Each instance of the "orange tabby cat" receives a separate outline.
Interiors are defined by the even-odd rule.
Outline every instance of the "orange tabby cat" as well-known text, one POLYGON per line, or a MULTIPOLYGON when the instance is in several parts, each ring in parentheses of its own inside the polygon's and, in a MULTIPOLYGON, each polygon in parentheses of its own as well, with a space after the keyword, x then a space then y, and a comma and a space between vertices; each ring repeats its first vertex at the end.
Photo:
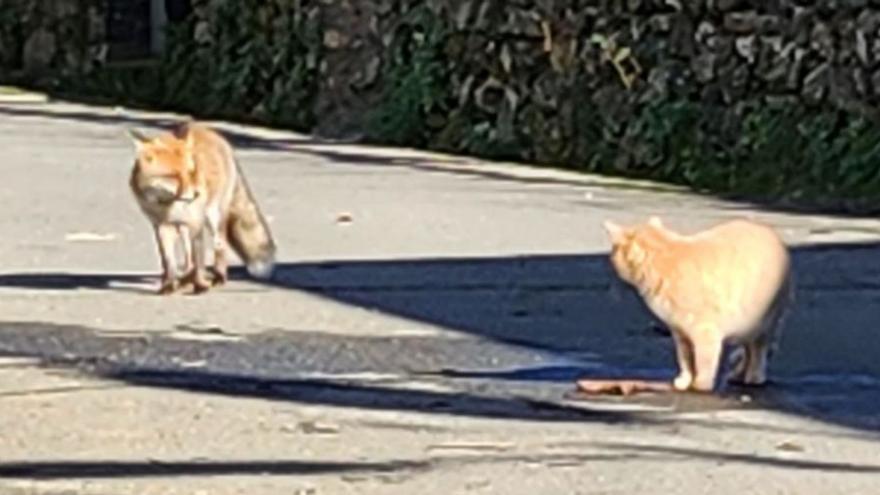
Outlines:
POLYGON ((789 254, 784 243, 770 227, 749 220, 739 219, 725 222, 693 235, 676 233, 663 225, 659 218, 651 217, 647 223, 626 227, 607 221, 604 225, 612 242, 611 262, 619 277, 638 291, 652 312, 668 326, 674 338, 680 372, 673 382, 674 389, 710 392, 714 389, 724 345, 733 344, 738 347, 730 380, 752 385, 765 384, 767 360, 773 348, 782 317, 794 297, 789 254))

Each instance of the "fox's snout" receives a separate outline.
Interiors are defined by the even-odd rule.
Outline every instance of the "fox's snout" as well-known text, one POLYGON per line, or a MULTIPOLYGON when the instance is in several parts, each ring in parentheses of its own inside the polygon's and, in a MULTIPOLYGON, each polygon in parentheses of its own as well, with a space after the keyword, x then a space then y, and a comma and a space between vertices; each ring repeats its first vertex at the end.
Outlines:
POLYGON ((177 195, 176 201, 181 201, 189 203, 194 201, 199 198, 200 194, 199 191, 191 187, 190 189, 182 191, 177 195))
POLYGON ((199 197, 200 193, 199 189, 196 186, 197 181, 184 175, 183 175, 178 178, 178 185, 177 194, 175 200, 185 202, 193 202, 199 197))

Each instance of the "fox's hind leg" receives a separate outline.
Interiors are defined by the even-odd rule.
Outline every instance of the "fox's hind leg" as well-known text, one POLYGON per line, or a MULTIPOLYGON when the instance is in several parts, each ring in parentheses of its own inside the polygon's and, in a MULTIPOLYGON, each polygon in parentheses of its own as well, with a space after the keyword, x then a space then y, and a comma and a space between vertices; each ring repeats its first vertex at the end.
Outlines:
POLYGON ((207 225, 211 235, 214 260, 212 267, 210 269, 214 278, 213 285, 222 285, 228 280, 228 265, 226 245, 226 236, 228 220, 221 213, 219 208, 208 208, 206 215, 207 225))
POLYGON ((192 268, 185 277, 187 282, 193 284, 193 292, 197 294, 205 292, 210 288, 210 284, 205 277, 205 245, 204 243, 205 229, 190 230, 191 251, 190 255, 192 268))
POLYGON ((180 225, 177 227, 178 233, 178 237, 180 241, 183 253, 182 260, 182 264, 180 267, 181 273, 188 275, 193 268, 192 263, 192 247, 191 236, 188 227, 184 225, 180 225))

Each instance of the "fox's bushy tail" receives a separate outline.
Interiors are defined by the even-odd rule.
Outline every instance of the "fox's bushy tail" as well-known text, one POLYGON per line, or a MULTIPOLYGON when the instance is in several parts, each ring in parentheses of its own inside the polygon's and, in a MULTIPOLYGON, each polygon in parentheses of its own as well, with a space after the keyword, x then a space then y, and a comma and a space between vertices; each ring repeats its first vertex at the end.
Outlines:
POLYGON ((256 278, 267 279, 272 275, 275 265, 276 246, 269 227, 243 175, 239 166, 235 188, 229 209, 227 229, 229 245, 244 262, 250 275, 256 278))

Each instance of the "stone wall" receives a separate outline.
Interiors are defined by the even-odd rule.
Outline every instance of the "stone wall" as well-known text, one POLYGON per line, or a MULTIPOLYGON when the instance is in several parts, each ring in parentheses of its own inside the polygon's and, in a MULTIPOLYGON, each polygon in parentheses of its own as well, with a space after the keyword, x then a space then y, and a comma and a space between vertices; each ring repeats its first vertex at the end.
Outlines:
POLYGON ((456 140, 455 117, 467 113, 470 127, 479 126, 499 142, 528 141, 526 159, 554 159, 572 153, 582 124, 576 110, 588 106, 625 142, 636 112, 647 103, 673 97, 728 108, 730 113, 717 121, 721 133, 726 119, 734 119, 757 105, 789 105, 822 106, 867 114, 874 119, 880 94, 880 2, 873 0, 456 0, 417 2, 382 0, 326 2, 323 91, 318 101, 330 127, 333 122, 357 120, 384 89, 391 64, 387 48, 393 43, 396 30, 412 10, 426 4, 446 30, 441 52, 449 70, 449 90, 454 99, 452 108, 438 108, 440 124, 434 137, 456 140))
MULTIPOLYGON (((454 91, 467 101, 467 93, 491 88, 506 92, 523 109, 532 101, 562 100, 546 92, 558 93, 563 80, 584 74, 587 91, 639 93, 638 99, 682 91, 702 100, 734 104, 745 96, 756 94, 798 99, 809 105, 828 102, 839 107, 861 108, 863 104, 876 104, 880 89, 880 5, 878 0, 633 0, 428 0, 329 0, 317 4, 324 41, 325 96, 317 103, 321 109, 360 108, 354 95, 381 81, 382 69, 389 65, 382 52, 393 41, 394 31, 413 9, 426 4, 448 28, 446 52, 456 81, 454 91)), ((56 67, 85 68, 107 56, 108 0, 0 0, 0 11, 3 21, 0 55, 5 66, 15 65, 35 71, 56 67)), ((227 0, 203 0, 196 5, 218 4, 227 0)), ((293 8, 305 2, 279 1, 293 8)))

